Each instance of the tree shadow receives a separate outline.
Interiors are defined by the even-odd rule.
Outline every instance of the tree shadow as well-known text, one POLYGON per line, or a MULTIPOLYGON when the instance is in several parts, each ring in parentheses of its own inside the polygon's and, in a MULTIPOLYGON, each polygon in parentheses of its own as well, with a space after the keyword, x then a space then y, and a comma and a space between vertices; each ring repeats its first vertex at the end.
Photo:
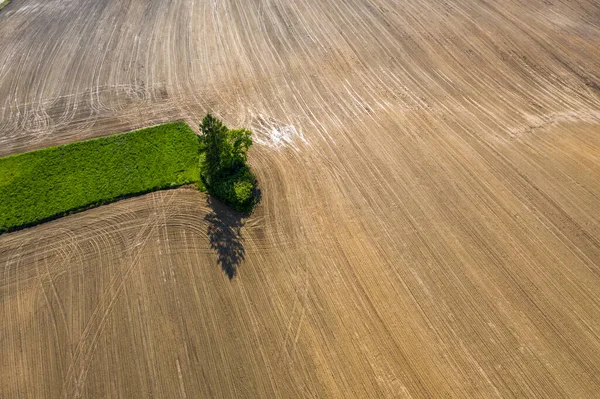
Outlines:
MULTIPOLYGON (((249 213, 242 213, 234 210, 217 199, 209 195, 207 198, 207 204, 211 211, 203 219, 208 222, 208 230, 207 232, 211 248, 216 252, 217 258, 217 262, 230 280, 236 276, 239 265, 245 260, 245 250, 240 232, 249 213)), ((254 204, 256 205, 260 201, 261 195, 260 189, 256 188, 254 204)))

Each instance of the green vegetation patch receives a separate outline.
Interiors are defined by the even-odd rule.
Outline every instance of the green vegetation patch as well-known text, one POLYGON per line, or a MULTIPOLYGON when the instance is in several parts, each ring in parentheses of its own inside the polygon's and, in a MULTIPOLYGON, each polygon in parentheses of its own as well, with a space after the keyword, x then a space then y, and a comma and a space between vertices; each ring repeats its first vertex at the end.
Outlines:
POLYGON ((6 0, 4 1, 0 0, 0 10, 1 10, 10 3, 11 0, 6 0))
POLYGON ((226 175, 215 181, 212 185, 208 187, 210 193, 214 195, 240 212, 247 212, 251 211, 254 205, 256 184, 256 179, 254 175, 247 166, 243 166, 231 175, 226 175))
POLYGON ((203 120, 200 128, 202 132, 201 143, 203 150, 201 165, 202 165, 202 178, 209 193, 215 196, 239 211, 244 212, 250 212, 259 200, 256 178, 247 163, 247 153, 252 144, 252 132, 246 129, 229 129, 221 121, 208 113, 203 120))
POLYGON ((175 122, 127 133, 0 158, 0 233, 35 224, 80 210, 111 202, 124 197, 199 182, 200 174, 199 157, 201 146, 199 138, 184 122, 175 122))

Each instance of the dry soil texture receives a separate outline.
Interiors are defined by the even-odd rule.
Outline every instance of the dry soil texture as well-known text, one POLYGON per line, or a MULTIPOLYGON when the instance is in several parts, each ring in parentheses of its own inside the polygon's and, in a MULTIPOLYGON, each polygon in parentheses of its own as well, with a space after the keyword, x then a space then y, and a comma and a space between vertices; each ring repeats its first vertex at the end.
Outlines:
POLYGON ((191 189, 157 192, 0 237, 0 398, 399 397, 598 397, 600 390, 600 4, 595 0, 20 0, 13 0, 0 14, 0 156, 118 132, 180 118, 196 126, 205 112, 212 111, 232 126, 251 126, 257 138, 250 160, 262 183, 262 201, 252 217, 240 218, 191 189))

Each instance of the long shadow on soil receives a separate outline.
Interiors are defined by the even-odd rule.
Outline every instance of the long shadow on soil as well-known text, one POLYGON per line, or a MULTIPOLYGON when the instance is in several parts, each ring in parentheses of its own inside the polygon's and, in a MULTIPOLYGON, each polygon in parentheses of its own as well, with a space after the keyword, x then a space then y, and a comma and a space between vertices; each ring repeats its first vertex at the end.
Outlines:
MULTIPOLYGON (((217 254, 217 262, 228 277, 232 279, 236 276, 238 267, 245 259, 245 251, 241 234, 241 229, 248 214, 237 212, 210 196, 207 196, 207 205, 212 211, 203 218, 208 222, 208 236, 211 247, 217 254)), ((258 191, 256 198, 258 203, 260 199, 260 192, 258 191)))

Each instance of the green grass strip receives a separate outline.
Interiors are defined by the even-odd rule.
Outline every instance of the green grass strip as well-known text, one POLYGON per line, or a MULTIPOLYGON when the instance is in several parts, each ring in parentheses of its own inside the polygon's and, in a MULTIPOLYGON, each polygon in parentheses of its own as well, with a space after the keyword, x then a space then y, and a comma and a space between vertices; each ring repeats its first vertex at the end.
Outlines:
POLYGON ((0 233, 44 222, 80 210, 115 201, 121 198, 147 192, 199 182, 200 175, 199 164, 200 145, 198 136, 184 122, 175 122, 127 133, 96 139, 0 158, 0 233))

